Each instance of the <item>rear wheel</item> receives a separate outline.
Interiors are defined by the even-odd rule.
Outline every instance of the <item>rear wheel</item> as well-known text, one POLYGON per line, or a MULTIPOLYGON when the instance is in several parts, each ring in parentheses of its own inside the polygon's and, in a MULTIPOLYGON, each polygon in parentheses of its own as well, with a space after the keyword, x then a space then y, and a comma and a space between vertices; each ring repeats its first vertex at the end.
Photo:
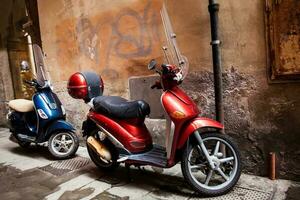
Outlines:
POLYGON ((99 131, 100 130, 96 129, 89 134, 88 135, 88 136, 92 136, 98 141, 102 143, 107 147, 110 152, 112 157, 112 161, 111 162, 107 162, 103 161, 99 155, 87 144, 86 144, 89 155, 91 159, 97 167, 103 170, 111 171, 115 169, 119 166, 119 163, 117 163, 118 155, 118 151, 114 145, 106 138, 105 139, 101 141, 100 138, 99 131))
POLYGON ((214 167, 215 168, 211 168, 204 154, 204 152, 198 143, 194 141, 190 141, 186 146, 185 150, 183 154, 181 165, 183 174, 185 178, 194 189, 201 194, 207 196, 216 196, 224 194, 231 190, 236 183, 239 179, 241 172, 241 165, 240 154, 238 149, 235 143, 233 143, 231 138, 226 135, 221 134, 217 133, 208 133, 206 134, 201 134, 202 140, 213 163, 214 167))

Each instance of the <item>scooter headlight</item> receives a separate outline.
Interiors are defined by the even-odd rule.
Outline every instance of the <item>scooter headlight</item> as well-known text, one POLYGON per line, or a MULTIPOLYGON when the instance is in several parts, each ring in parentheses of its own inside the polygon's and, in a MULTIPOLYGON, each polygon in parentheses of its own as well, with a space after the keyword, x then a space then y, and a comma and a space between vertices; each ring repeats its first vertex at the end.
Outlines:
POLYGON ((48 117, 46 113, 41 109, 37 109, 38 115, 43 119, 48 119, 48 117))

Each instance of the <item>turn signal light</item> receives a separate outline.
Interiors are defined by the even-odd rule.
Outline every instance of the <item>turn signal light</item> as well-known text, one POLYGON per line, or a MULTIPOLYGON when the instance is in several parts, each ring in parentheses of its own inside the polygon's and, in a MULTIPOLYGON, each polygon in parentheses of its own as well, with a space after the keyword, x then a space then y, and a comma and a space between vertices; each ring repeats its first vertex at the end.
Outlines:
POLYGON ((41 109, 37 109, 38 115, 43 119, 48 119, 48 117, 46 113, 41 109))
POLYGON ((175 112, 171 113, 171 117, 177 119, 182 119, 186 117, 186 116, 183 112, 179 111, 173 111, 175 112))

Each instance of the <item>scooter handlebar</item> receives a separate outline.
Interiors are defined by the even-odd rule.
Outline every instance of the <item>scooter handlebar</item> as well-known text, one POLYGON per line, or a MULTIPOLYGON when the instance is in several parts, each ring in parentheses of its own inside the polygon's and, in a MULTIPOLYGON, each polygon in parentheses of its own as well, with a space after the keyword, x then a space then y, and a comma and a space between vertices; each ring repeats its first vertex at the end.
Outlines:
POLYGON ((36 80, 34 79, 30 81, 28 80, 24 80, 23 82, 31 86, 37 86, 38 84, 36 80))
POLYGON ((24 80, 23 82, 27 84, 32 86, 33 82, 32 81, 24 80))

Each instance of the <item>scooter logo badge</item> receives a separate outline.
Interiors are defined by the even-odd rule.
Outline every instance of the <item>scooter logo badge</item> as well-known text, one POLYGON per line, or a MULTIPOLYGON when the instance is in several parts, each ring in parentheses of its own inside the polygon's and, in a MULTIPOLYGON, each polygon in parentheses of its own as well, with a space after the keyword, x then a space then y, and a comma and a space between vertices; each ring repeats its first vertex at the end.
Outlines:
POLYGON ((175 112, 171 113, 171 117, 177 119, 182 119, 186 117, 186 116, 183 112, 179 111, 173 111, 175 112))

